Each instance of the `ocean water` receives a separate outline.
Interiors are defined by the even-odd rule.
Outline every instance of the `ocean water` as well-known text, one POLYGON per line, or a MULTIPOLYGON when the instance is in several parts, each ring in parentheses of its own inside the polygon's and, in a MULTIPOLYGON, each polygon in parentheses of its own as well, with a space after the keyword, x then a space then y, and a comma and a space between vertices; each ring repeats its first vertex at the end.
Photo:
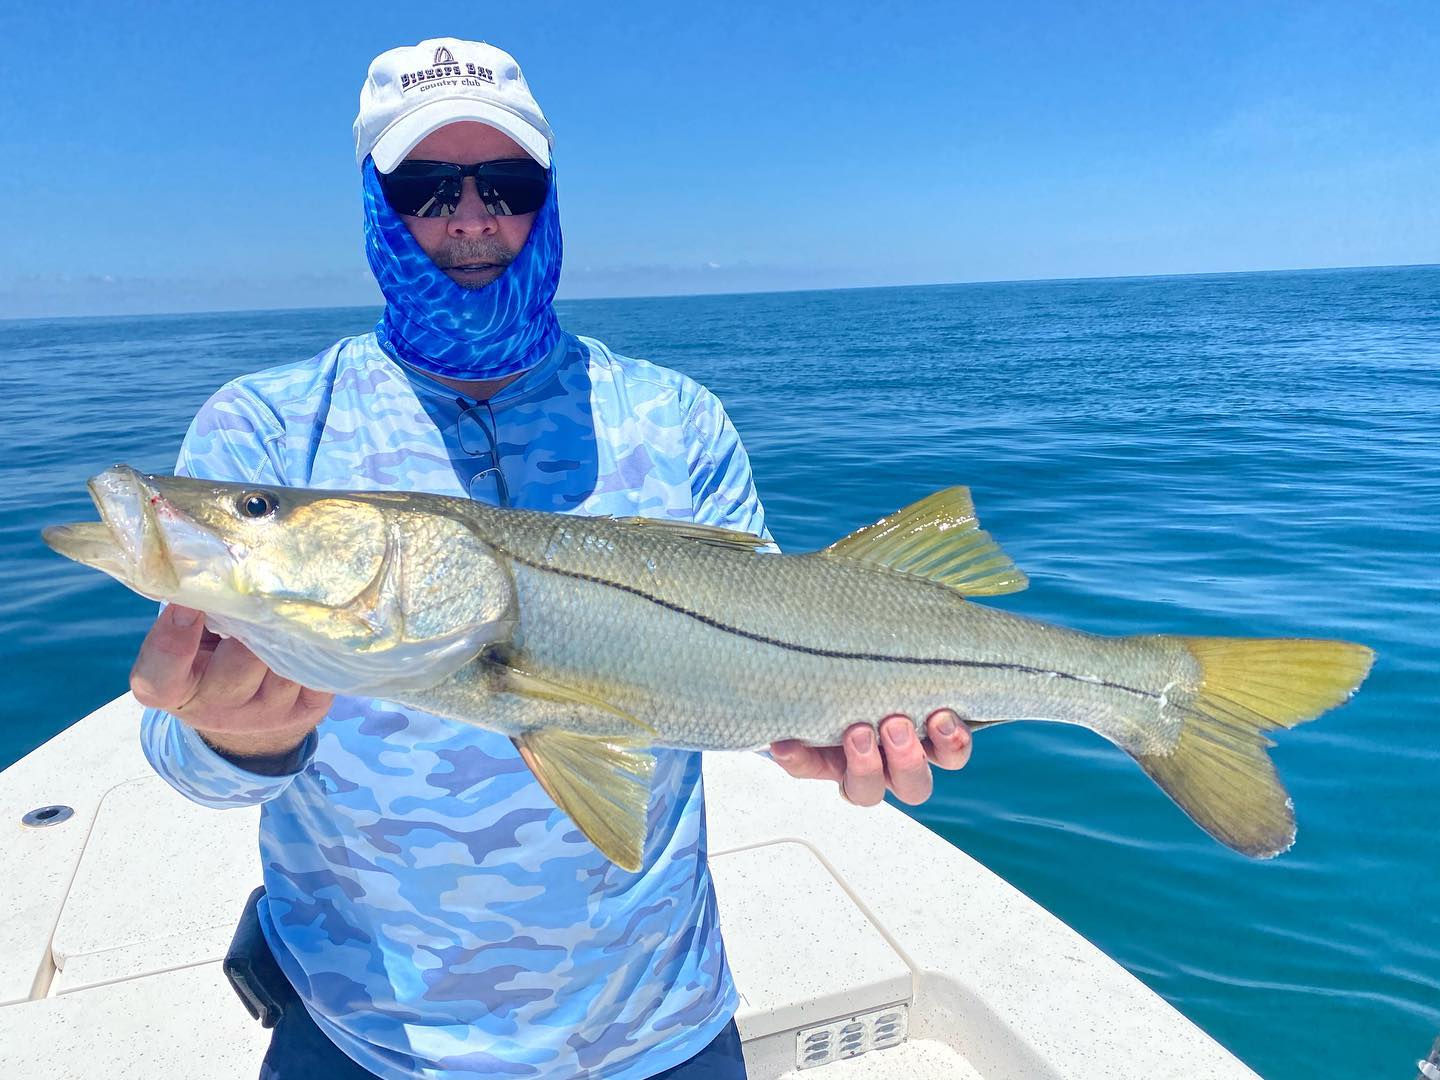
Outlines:
MULTIPOLYGON (((1083 730, 1029 723, 983 732, 965 771, 940 776, 935 796, 913 814, 1068 921, 1267 1078, 1406 1077, 1440 1027, 1440 267, 905 288, 720 297, 568 302, 559 306, 565 327, 695 375, 721 395, 747 444, 776 538, 789 550, 811 549, 943 485, 970 484, 983 522, 1033 580, 1029 591, 994 603, 1096 632, 1335 636, 1371 644, 1380 660, 1353 703, 1281 738, 1275 757, 1298 805, 1299 843, 1287 856, 1260 864, 1230 853, 1199 832, 1118 752, 1083 730)), ((154 606, 41 546, 41 525, 93 517, 83 480, 117 460, 168 473, 190 415, 220 382, 247 371, 303 357, 374 324, 373 309, 0 322, 0 408, 7 450, 0 464, 0 662, 9 675, 0 744, 3 767, 120 691, 154 606)), ((965 935, 965 913, 937 911, 965 935)))

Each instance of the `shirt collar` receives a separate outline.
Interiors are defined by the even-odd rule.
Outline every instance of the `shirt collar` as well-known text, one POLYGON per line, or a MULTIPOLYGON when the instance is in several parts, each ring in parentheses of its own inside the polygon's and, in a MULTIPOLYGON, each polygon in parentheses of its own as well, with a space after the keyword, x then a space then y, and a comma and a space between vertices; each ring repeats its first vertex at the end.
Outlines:
MULTIPOLYGON (((562 333, 555 346, 541 362, 527 370, 516 379, 504 387, 489 400, 493 410, 499 411, 535 397, 546 390, 566 361, 571 350, 581 348, 578 340, 570 333, 562 333)), ((386 357, 395 362, 418 393, 437 399, 442 399, 452 406, 456 399, 464 396, 452 388, 437 381, 426 373, 385 352, 386 357)))

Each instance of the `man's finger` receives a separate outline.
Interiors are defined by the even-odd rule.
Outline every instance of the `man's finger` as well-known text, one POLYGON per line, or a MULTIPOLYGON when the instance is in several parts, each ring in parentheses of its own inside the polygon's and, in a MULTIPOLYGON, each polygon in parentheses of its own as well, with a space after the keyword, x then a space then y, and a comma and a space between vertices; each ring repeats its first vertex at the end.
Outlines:
POLYGON ((301 689, 299 684, 278 674, 267 668, 260 685, 254 696, 257 701, 264 703, 267 711, 288 716, 295 708, 301 689))
POLYGON ((884 763, 879 750, 875 729, 869 724, 862 723, 854 725, 846 731, 843 744, 846 766, 842 782, 843 793, 850 803, 865 806, 876 805, 882 800, 886 789, 884 763))
POLYGON ((951 709, 941 709, 931 714, 927 721, 930 757, 940 767, 949 770, 960 769, 968 762, 971 751, 971 731, 951 709))
POLYGON ((189 716, 210 710, 234 708, 245 704, 255 697, 269 671, 268 667, 243 644, 234 638, 227 638, 219 643, 202 674, 191 698, 181 706, 189 716))
POLYGON ((201 612, 172 603, 160 613, 143 642, 131 671, 130 684, 135 697, 144 705, 164 709, 177 708, 192 697, 199 678, 195 662, 204 628, 201 612))
POLYGON ((784 740, 772 744, 770 750, 772 758, 793 777, 804 779, 826 779, 840 781, 844 771, 844 753, 837 747, 811 747, 794 740, 784 740))
POLYGON ((301 686, 296 700, 296 709, 299 716, 316 724, 323 719, 330 709, 336 695, 332 693, 301 686))
POLYGON ((880 728, 886 770, 890 787, 901 801, 913 805, 924 802, 932 794, 933 784, 929 762, 911 719, 905 716, 893 716, 882 721, 880 728))

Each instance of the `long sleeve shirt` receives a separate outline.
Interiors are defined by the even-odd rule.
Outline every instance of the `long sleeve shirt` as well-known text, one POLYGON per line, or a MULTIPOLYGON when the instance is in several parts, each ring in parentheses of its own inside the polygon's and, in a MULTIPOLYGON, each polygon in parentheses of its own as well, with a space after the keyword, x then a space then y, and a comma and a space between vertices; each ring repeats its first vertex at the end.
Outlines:
MULTIPOLYGON (((147 710, 141 731, 145 753, 159 774, 192 800, 215 807, 261 804, 262 927, 279 963, 321 1028, 360 1065, 385 1078, 593 1077, 639 1080, 697 1054, 732 1017, 738 999, 726 965, 708 865, 699 754, 658 750, 644 866, 630 874, 606 860, 550 801, 505 737, 376 699, 340 697, 301 750, 295 772, 257 775, 211 750, 188 726, 163 711, 147 710)), ((717 399, 691 379, 567 333, 550 357, 465 418, 489 432, 459 432, 469 400, 386 356, 371 335, 343 340, 316 358, 237 379, 217 392, 198 413, 180 450, 179 472, 213 479, 334 489, 394 489, 488 498, 496 455, 513 505, 550 511, 690 520, 764 534, 764 520, 745 451, 717 399)))

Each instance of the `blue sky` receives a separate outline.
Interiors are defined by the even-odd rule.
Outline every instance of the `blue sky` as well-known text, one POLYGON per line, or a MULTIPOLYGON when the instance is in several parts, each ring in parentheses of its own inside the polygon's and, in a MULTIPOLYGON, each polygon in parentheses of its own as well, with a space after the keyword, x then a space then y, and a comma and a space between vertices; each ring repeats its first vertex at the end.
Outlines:
POLYGON ((378 296, 364 263, 351 123, 368 60, 391 46, 445 34, 489 40, 516 54, 554 127, 567 259, 561 294, 569 297, 1440 262, 1440 3, 1415 2, 956 3, 584 4, 576 0, 488 6, 271 3, 152 3, 6 5, 0 15, 0 202, 9 218, 0 240, 0 317, 375 303, 378 296))

